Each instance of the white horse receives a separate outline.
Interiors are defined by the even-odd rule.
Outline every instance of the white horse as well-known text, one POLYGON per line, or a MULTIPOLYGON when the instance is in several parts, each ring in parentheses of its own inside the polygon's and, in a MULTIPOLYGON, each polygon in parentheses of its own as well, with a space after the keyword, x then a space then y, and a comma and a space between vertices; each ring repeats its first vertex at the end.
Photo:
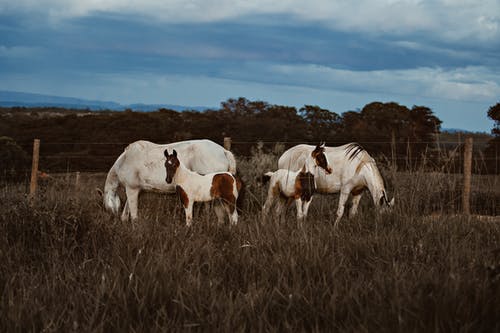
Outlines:
MULTIPOLYGON (((343 216, 345 204, 350 194, 352 194, 352 206, 349 213, 351 217, 356 214, 360 200, 365 189, 370 191, 374 203, 378 208, 391 207, 394 205, 394 198, 389 201, 386 192, 383 179, 377 167, 374 159, 357 143, 351 143, 337 147, 326 147, 325 151, 333 170, 331 174, 327 174, 321 170, 317 170, 315 177, 318 193, 335 193, 340 192, 339 204, 336 215, 335 228, 343 216)), ((308 154, 314 146, 304 144, 300 144, 289 149, 283 153, 278 162, 278 167, 281 169, 298 170, 303 166, 308 154)))
MULTIPOLYGON (((242 185, 241 181, 229 172, 218 172, 201 175, 188 169, 179 159, 175 148, 172 154, 168 154, 168 148, 164 152, 166 159, 165 163, 166 173, 166 182, 170 184, 174 183, 181 202, 185 210, 186 222, 186 226, 191 226, 193 217, 193 206, 195 202, 206 202, 220 199, 228 215, 231 224, 236 226, 238 219, 238 213, 236 208, 236 204, 242 185)), ((221 206, 215 206, 216 212, 219 222, 223 222, 223 214, 221 210, 221 206)))
POLYGON ((267 172, 264 177, 270 177, 270 183, 267 198, 263 208, 263 215, 266 217, 274 203, 279 200, 276 209, 276 215, 280 215, 285 205, 285 201, 288 201, 288 204, 295 200, 297 212, 297 220, 299 223, 306 219, 311 201, 316 188, 315 178, 316 168, 320 167, 324 169, 326 173, 331 173, 331 169, 328 164, 328 158, 324 153, 325 149, 324 145, 315 148, 307 157, 300 171, 292 171, 285 169, 279 169, 273 172, 267 172))
POLYGON ((232 153, 214 142, 209 140, 191 140, 167 144, 157 144, 147 141, 137 141, 129 145, 118 158, 108 173, 105 184, 103 196, 104 206, 118 216, 120 208, 120 199, 116 192, 120 184, 125 188, 127 199, 121 217, 124 222, 130 218, 135 221, 138 217, 138 197, 141 190, 168 193, 176 193, 175 185, 165 183, 166 171, 164 166, 165 158, 164 153, 165 149, 176 149, 181 155, 180 159, 186 167, 201 174, 227 171, 231 173, 236 173, 236 162, 232 153))

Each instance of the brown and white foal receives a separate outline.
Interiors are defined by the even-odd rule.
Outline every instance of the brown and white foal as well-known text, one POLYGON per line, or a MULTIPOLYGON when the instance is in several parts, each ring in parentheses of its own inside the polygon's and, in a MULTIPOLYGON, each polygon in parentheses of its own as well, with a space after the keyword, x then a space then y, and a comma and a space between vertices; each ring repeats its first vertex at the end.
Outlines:
POLYGON ((228 172, 210 173, 205 175, 201 175, 186 168, 178 158, 176 150, 170 155, 166 149, 164 153, 166 159, 165 163, 166 171, 166 182, 169 184, 173 182, 176 184, 176 190, 178 194, 185 211, 187 227, 192 224, 193 214, 193 206, 194 202, 206 202, 218 199, 222 202, 223 208, 219 205, 215 206, 216 213, 220 223, 224 220, 223 209, 226 209, 231 225, 237 225, 238 218, 236 204, 242 184, 240 180, 228 172))
POLYGON ((312 197, 316 190, 315 174, 318 167, 323 169, 329 175, 332 171, 325 153, 324 144, 322 145, 317 145, 313 151, 308 155, 302 168, 298 171, 291 171, 287 169, 279 169, 273 172, 268 172, 263 176, 270 177, 270 183, 267 198, 263 208, 264 219, 268 215, 271 208, 278 200, 275 212, 278 217, 286 206, 285 201, 289 204, 295 200, 297 211, 297 218, 298 222, 302 222, 307 216, 309 206, 312 200, 312 197))

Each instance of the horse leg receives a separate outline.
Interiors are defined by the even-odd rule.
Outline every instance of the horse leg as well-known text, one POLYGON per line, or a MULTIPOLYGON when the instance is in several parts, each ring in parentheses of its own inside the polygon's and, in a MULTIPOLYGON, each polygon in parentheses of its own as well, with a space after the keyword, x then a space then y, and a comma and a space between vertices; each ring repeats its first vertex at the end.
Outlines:
POLYGON ((128 221, 130 213, 129 207, 128 200, 126 200, 125 203, 123 211, 121 217, 121 221, 124 222, 128 221))
POLYGON ((136 221, 138 217, 138 198, 140 190, 140 189, 136 188, 126 187, 126 192, 128 208, 132 222, 136 221))
POLYGON ((302 222, 304 218, 303 209, 303 202, 301 198, 297 198, 299 199, 295 199, 296 206, 297 212, 297 219, 298 223, 300 223, 302 222))
POLYGON ((312 197, 310 200, 304 202, 303 205, 303 220, 305 220, 307 218, 308 212, 309 207, 312 201, 312 197))
POLYGON ((348 198, 350 193, 350 188, 349 191, 345 191, 343 188, 340 195, 338 207, 336 215, 336 219, 334 224, 334 228, 337 228, 338 224, 342 217, 344 212, 345 204, 348 198))
POLYGON ((352 205, 349 212, 349 216, 350 218, 355 216, 357 213, 358 207, 362 196, 362 192, 361 194, 355 195, 352 198, 352 205))

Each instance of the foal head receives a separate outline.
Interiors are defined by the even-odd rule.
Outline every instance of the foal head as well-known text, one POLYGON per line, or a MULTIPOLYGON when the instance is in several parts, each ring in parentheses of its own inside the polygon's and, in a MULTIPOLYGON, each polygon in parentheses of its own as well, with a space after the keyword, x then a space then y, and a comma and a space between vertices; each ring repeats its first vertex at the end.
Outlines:
POLYGON ((318 144, 312 152, 311 155, 315 163, 315 165, 323 169, 324 169, 327 174, 331 174, 332 170, 330 166, 329 167, 329 162, 327 156, 325 152, 325 143, 321 144, 318 144))
POLYGON ((164 152, 164 154, 166 158, 165 164, 166 172, 166 181, 168 184, 172 183, 173 178, 180 164, 180 162, 177 157, 177 153, 176 150, 173 150, 173 153, 169 155, 167 148, 164 152))

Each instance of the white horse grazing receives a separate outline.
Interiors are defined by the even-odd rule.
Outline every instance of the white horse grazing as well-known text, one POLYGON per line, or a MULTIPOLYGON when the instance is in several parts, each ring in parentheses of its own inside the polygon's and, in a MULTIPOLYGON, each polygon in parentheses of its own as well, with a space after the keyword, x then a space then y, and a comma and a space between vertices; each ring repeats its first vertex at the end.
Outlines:
MULTIPOLYGON (((166 159, 165 163, 166 173, 166 181, 168 184, 175 183, 177 192, 185 210, 186 220, 187 226, 191 226, 193 217, 193 206, 194 202, 206 202, 221 198, 222 204, 228 214, 229 220, 232 225, 236 225, 238 220, 238 213, 236 208, 236 204, 242 184, 235 176, 228 172, 209 173, 205 175, 201 175, 186 168, 178 158, 176 150, 169 155, 167 148, 164 152, 166 159)), ((220 206, 215 206, 216 212, 219 222, 223 222, 223 213, 220 206)))
POLYGON ((129 145, 118 158, 108 173, 105 184, 103 196, 104 206, 117 215, 120 209, 120 199, 117 193, 117 189, 120 184, 124 186, 127 198, 121 218, 124 222, 130 218, 135 221, 138 216, 138 197, 141 190, 170 193, 176 193, 175 185, 165 183, 166 172, 164 165, 165 158, 164 153, 165 149, 176 149, 181 155, 181 160, 187 168, 203 174, 226 171, 236 174, 236 162, 232 153, 214 142, 209 140, 191 140, 167 144, 157 144, 147 141, 137 141, 129 145))
POLYGON ((285 205, 284 201, 288 201, 288 204, 295 200, 297 211, 297 221, 301 222, 306 219, 310 203, 316 188, 315 179, 316 168, 321 167, 327 174, 332 172, 328 163, 328 159, 325 153, 325 149, 324 145, 318 145, 307 157, 300 171, 291 171, 287 169, 279 169, 274 172, 268 172, 264 175, 270 178, 270 183, 267 198, 263 208, 263 215, 266 217, 274 203, 278 200, 276 211, 276 215, 280 215, 285 205))
MULTIPOLYGON (((345 145, 337 147, 326 147, 325 151, 333 169, 332 174, 327 174, 319 170, 315 175, 318 193, 335 193, 340 192, 339 204, 336 215, 335 226, 337 226, 344 212, 344 206, 350 194, 352 194, 352 206, 350 210, 350 216, 355 216, 362 195, 365 189, 370 190, 374 204, 380 208, 394 206, 394 198, 389 201, 386 192, 383 180, 373 158, 357 143, 350 143, 345 145)), ((278 167, 282 169, 299 170, 305 162, 308 154, 314 146, 301 144, 289 149, 283 153, 278 162, 278 167)))

